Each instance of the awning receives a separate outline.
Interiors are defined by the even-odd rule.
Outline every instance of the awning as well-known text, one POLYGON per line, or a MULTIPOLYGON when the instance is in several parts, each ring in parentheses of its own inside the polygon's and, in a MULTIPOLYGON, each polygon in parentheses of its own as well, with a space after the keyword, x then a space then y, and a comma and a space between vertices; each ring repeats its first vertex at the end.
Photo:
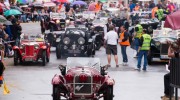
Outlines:
POLYGON ((45 7, 52 7, 56 6, 56 4, 52 2, 46 2, 42 5, 45 7))

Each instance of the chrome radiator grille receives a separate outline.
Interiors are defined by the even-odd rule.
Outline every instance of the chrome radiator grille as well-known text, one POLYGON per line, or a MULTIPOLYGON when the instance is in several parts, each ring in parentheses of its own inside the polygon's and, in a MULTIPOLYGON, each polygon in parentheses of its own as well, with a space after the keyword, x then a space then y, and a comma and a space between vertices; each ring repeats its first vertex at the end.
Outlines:
POLYGON ((80 81, 79 76, 75 76, 74 79, 75 83, 74 84, 74 93, 77 95, 83 95, 81 94, 86 95, 92 94, 92 77, 88 76, 87 81, 82 83, 80 81))
POLYGON ((168 46, 169 48, 168 44, 161 44, 160 47, 160 54, 163 55, 167 55, 168 53, 168 46))

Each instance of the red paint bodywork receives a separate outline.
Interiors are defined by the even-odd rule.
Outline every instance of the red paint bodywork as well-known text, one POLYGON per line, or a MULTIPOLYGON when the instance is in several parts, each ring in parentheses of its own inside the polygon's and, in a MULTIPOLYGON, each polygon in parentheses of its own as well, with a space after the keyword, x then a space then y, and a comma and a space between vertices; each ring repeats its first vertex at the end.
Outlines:
POLYGON ((99 94, 97 93, 104 91, 106 88, 106 86, 112 85, 116 84, 115 83, 114 79, 110 78, 109 74, 104 76, 100 74, 99 70, 96 69, 91 67, 74 67, 76 68, 72 68, 68 70, 64 76, 60 74, 56 74, 53 78, 52 81, 52 85, 59 85, 65 87, 64 89, 68 91, 70 95, 69 96, 72 100, 76 99, 81 98, 82 95, 75 95, 74 93, 74 89, 73 85, 74 81, 74 76, 79 75, 81 75, 82 73, 82 69, 84 70, 83 74, 88 74, 89 75, 91 76, 93 80, 92 85, 93 83, 92 87, 93 85, 92 91, 93 91, 91 95, 84 95, 86 99, 96 99, 99 97, 95 94, 99 94))

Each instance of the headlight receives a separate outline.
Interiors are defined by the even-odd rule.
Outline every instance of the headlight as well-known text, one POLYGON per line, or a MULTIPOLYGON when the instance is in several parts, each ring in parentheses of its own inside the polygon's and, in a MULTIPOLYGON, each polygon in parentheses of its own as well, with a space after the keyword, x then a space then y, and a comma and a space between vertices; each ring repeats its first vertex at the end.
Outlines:
POLYGON ((56 20, 56 23, 60 23, 60 20, 56 20))
POLYGON ((20 47, 20 49, 24 49, 24 45, 20 45, 19 49, 20 47))
POLYGON ((70 20, 66 20, 66 23, 70 23, 70 20))
POLYGON ((56 38, 56 34, 54 34, 54 38, 56 38))
POLYGON ((82 37, 81 36, 78 40, 78 43, 82 45, 83 44, 85 43, 85 39, 82 37))
POLYGON ((64 44, 66 44, 66 45, 70 43, 70 38, 67 37, 63 39, 64 44))
POLYGON ((160 46, 161 43, 158 41, 159 42, 155 42, 156 47, 157 46, 160 46))
POLYGON ((58 38, 57 37, 56 42, 60 42, 60 40, 62 39, 58 38))
POLYGON ((39 45, 34 45, 34 48, 37 49, 39 48, 39 45))

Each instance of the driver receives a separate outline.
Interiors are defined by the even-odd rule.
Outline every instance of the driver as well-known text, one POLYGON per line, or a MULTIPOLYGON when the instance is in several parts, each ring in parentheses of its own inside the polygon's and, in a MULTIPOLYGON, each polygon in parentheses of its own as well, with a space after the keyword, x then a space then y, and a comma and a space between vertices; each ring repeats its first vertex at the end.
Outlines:
POLYGON ((24 39, 28 39, 28 35, 24 34, 24 39))

